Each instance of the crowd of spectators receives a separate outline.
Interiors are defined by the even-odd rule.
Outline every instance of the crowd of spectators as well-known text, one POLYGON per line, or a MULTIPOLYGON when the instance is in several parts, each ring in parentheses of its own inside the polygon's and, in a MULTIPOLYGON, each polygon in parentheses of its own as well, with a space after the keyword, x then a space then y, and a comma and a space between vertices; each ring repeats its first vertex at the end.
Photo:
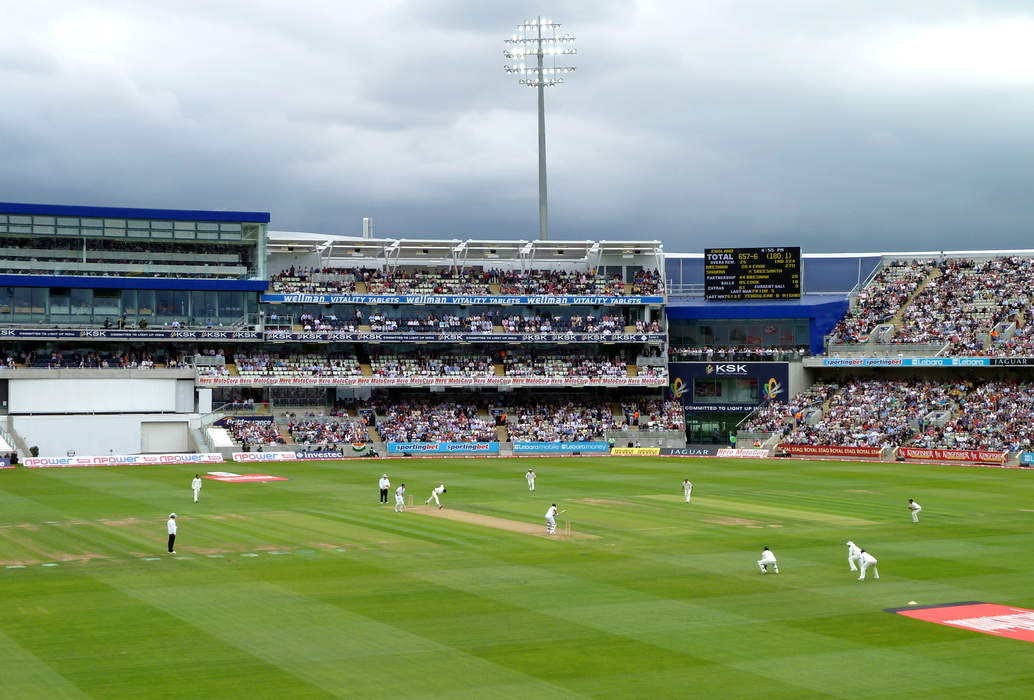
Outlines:
POLYGON ((237 417, 226 417, 224 421, 224 426, 234 439, 246 449, 251 446, 272 446, 286 444, 276 423, 270 420, 253 420, 237 417))
POLYGON ((624 377, 628 376, 627 364, 619 358, 577 353, 525 353, 507 352, 504 359, 506 377, 624 377))
POLYGON ((916 447, 1003 451, 1030 450, 1034 436, 1034 384, 1026 382, 991 380, 977 383, 966 380, 954 382, 952 391, 958 410, 943 426, 923 421, 910 445, 916 447))
POLYGON ((348 269, 317 267, 293 266, 274 275, 270 279, 270 286, 271 292, 279 294, 303 293, 312 294, 328 293, 337 294, 351 294, 356 292, 357 271, 348 269))
POLYGON ((333 445, 366 443, 370 441, 368 431, 362 421, 345 417, 324 418, 317 416, 304 417, 300 418, 296 416, 284 416, 287 420, 287 432, 295 443, 306 445, 333 445))
POLYGON ((362 371, 355 357, 347 355, 295 354, 262 353, 253 355, 238 355, 233 358, 238 374, 242 376, 286 376, 343 377, 360 376, 362 371))
POLYGON ((881 270, 859 294, 854 307, 840 320, 831 333, 830 343, 859 343, 867 341, 871 332, 879 325, 890 320, 915 292, 925 279, 929 277, 935 266, 933 260, 910 260, 906 261, 893 261, 881 270))
POLYGON ((763 433, 787 433, 799 424, 806 422, 814 412, 822 408, 823 404, 835 390, 835 385, 820 382, 814 384, 806 390, 795 395, 786 403, 772 402, 762 407, 744 423, 741 429, 746 432, 763 433))
POLYGON ((493 321, 491 312, 461 316, 454 314, 444 314, 440 315, 432 313, 416 317, 389 317, 378 311, 371 314, 369 318, 369 323, 371 331, 402 332, 446 332, 489 333, 493 332, 493 321))
POLYGON ((494 421, 481 417, 477 407, 471 404, 442 401, 403 400, 391 402, 376 402, 375 406, 377 417, 377 429, 384 442, 484 442, 497 440, 494 421))
POLYGON ((443 353, 429 355, 422 353, 400 354, 383 353, 370 355, 370 366, 374 377, 391 377, 492 376, 496 371, 490 358, 483 356, 443 353))
POLYGON ((837 387, 829 398, 827 407, 820 418, 811 425, 800 423, 784 431, 784 442, 792 444, 885 447, 907 444, 919 427, 919 422, 928 420, 929 415, 937 411, 951 411, 957 392, 957 383, 922 379, 899 380, 877 379, 852 379, 837 387))
POLYGON ((949 355, 970 355, 995 354, 995 347, 988 348, 993 330, 999 323, 1018 320, 1031 306, 1030 280, 1034 273, 1034 260, 1017 256, 1004 256, 982 261, 949 257, 938 264, 939 275, 928 284, 903 311, 901 327, 891 340, 900 344, 927 343, 946 343, 949 355))
POLYGON ((500 271, 497 277, 501 293, 505 295, 572 295, 621 296, 625 294, 624 284, 620 275, 604 275, 594 269, 585 271, 537 270, 524 272, 514 271, 500 271))
POLYGON ((807 346, 789 346, 779 347, 740 345, 735 345, 724 347, 701 346, 683 347, 671 347, 668 351, 669 360, 678 362, 695 361, 711 362, 744 361, 756 362, 769 361, 796 361, 808 356, 809 352, 807 346))
POLYGON ((508 438, 514 442, 596 441, 605 439, 606 432, 614 426, 613 410, 610 403, 605 401, 583 402, 556 400, 543 400, 516 407, 514 411, 516 417, 509 420, 507 426, 508 438))
MULTIPOLYGON (((457 269, 400 267, 389 270, 365 268, 339 268, 293 266, 270 277, 271 291, 275 293, 356 293, 361 284, 368 294, 491 295, 496 287, 502 295, 567 295, 626 296, 626 286, 619 274, 606 275, 594 269, 580 271, 560 270, 502 270, 479 268, 457 269)), ((659 270, 639 270, 634 273, 630 294, 635 295, 660 295, 664 293, 664 282, 659 270)))
POLYGON ((9 355, 0 364, 0 369, 15 369, 20 365, 26 368, 37 369, 152 369, 158 365, 173 368, 185 366, 181 360, 173 356, 159 357, 149 352, 128 351, 119 353, 100 351, 81 351, 54 349, 52 350, 31 350, 9 355))
POLYGON ((666 400, 641 399, 622 401, 621 408, 624 418, 624 428, 652 431, 672 430, 679 431, 685 431, 685 411, 680 401, 674 400, 666 400))

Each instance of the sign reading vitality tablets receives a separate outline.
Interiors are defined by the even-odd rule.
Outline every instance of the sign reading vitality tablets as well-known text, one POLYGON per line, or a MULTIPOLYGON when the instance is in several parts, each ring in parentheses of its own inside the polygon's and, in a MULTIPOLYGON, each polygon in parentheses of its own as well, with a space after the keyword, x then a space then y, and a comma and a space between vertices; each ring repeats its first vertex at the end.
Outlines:
POLYGON ((533 305, 537 306, 558 305, 583 305, 604 306, 664 304, 664 296, 592 296, 582 295, 560 296, 534 295, 530 296, 450 295, 374 295, 352 294, 311 294, 293 293, 291 294, 263 294, 260 300, 264 303, 353 304, 405 304, 428 305, 533 305))

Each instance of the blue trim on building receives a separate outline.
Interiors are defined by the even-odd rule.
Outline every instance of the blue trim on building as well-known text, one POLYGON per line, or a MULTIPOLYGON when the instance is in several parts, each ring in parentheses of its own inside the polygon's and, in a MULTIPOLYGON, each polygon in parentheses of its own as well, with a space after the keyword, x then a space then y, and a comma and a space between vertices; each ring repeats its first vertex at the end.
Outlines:
POLYGON ((800 300, 765 302, 710 302, 700 298, 669 298, 665 311, 668 318, 673 320, 726 319, 753 319, 776 318, 809 320, 810 350, 812 354, 819 354, 824 351, 823 338, 849 310, 849 301, 845 296, 832 299, 827 295, 805 295, 800 300))
POLYGON ((19 275, 0 275, 0 286, 9 287, 55 287, 109 289, 147 289, 170 290, 225 291, 263 291, 267 289, 268 280, 241 280, 186 278, 115 277, 19 275))
POLYGON ((52 216, 167 220, 178 221, 195 221, 249 223, 270 223, 270 212, 215 211, 89 206, 12 203, 0 202, 0 213, 9 214, 52 216))

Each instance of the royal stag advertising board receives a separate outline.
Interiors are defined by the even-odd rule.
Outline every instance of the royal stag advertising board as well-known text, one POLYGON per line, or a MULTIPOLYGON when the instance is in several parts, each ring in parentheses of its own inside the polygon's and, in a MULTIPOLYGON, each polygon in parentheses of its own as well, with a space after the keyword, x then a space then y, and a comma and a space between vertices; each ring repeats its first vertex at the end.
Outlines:
POLYGON ((681 401, 687 411, 723 413, 728 412, 750 412, 759 406, 773 402, 785 403, 789 377, 788 364, 784 362, 689 362, 669 364, 670 394, 681 401))

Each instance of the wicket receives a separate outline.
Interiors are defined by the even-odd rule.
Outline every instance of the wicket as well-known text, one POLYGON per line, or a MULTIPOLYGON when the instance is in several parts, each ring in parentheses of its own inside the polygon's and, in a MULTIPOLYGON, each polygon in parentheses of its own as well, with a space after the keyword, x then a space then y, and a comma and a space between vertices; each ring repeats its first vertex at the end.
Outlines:
POLYGON ((413 499, 413 495, 409 495, 408 498, 408 505, 411 506, 412 506, 414 502, 413 499))
POLYGON ((571 534, 571 525, 570 521, 565 521, 565 525, 564 532, 565 536, 570 536, 571 534))

